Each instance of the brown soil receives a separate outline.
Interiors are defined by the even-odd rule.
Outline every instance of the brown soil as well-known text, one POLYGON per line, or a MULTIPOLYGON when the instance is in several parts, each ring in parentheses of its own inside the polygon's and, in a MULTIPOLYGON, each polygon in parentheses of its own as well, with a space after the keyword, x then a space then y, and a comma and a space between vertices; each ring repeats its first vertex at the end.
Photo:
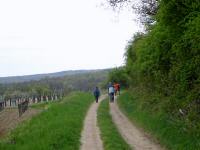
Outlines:
POLYGON ((42 111, 40 110, 31 108, 27 108, 29 109, 20 117, 19 116, 18 109, 16 108, 8 108, 4 109, 4 110, 0 112, 0 138, 4 137, 9 131, 13 129, 20 123, 25 120, 29 119, 33 116, 39 113, 40 112, 42 111))

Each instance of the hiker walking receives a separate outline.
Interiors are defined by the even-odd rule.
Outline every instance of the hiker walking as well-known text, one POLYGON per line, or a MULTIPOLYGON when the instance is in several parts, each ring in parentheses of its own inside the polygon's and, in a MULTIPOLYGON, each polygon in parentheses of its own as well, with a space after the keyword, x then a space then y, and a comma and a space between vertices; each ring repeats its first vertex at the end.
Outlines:
MULTIPOLYGON (((116 83, 116 89, 119 95, 120 95, 120 84, 118 83, 116 83)), ((117 94, 117 93, 116 92, 116 94, 117 94)))
POLYGON ((118 90, 118 85, 119 84, 115 83, 114 83, 113 87, 114 85, 114 91, 116 97, 118 90))
POLYGON ((108 93, 110 100, 110 102, 114 102, 114 95, 115 91, 113 86, 111 82, 110 82, 108 86, 108 93))
POLYGON ((120 94, 120 84, 119 83, 117 84, 118 90, 119 96, 120 94))
POLYGON ((98 102, 98 100, 100 95, 100 91, 98 87, 96 87, 93 93, 96 101, 97 104, 98 102))
POLYGON ((114 85, 115 95, 116 97, 117 93, 120 95, 120 84, 118 83, 114 83, 113 87, 114 85))

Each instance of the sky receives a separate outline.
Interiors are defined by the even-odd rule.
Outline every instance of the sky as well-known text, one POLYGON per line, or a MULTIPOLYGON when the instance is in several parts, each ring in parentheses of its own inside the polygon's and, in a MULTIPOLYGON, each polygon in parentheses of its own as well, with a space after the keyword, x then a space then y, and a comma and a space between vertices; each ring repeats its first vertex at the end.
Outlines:
POLYGON ((33 74, 48 73, 68 70, 91 69, 100 69, 120 66, 124 64, 124 56, 126 44, 137 31, 140 30, 140 25, 135 20, 136 16, 131 11, 125 10, 118 13, 114 12, 111 8, 107 8, 101 5, 103 0, 78 0, 74 1, 64 0, 8 0, 4 1, 0 1, 0 77, 9 76, 28 75, 33 74))

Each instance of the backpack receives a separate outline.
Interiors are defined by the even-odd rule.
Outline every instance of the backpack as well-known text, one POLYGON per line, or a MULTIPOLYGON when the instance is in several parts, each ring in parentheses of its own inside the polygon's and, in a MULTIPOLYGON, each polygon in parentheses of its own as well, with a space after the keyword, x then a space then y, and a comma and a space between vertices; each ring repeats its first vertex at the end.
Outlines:
POLYGON ((109 94, 111 93, 114 93, 114 89, 111 85, 111 88, 110 86, 108 90, 109 94))

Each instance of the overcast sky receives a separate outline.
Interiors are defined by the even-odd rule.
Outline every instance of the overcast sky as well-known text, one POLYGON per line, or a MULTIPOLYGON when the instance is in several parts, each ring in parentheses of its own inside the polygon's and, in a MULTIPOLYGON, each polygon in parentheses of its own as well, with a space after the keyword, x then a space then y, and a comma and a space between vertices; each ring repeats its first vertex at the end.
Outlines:
POLYGON ((122 65, 124 62, 124 53, 127 42, 139 29, 139 25, 134 20, 134 16, 131 12, 125 11, 121 12, 119 15, 110 9, 104 9, 104 7, 100 7, 100 0, 78 0, 74 1, 62 0, 2 0, 0 3, 0 76, 8 76, 33 74, 54 72, 67 70, 86 69, 97 69, 114 67, 122 65))

